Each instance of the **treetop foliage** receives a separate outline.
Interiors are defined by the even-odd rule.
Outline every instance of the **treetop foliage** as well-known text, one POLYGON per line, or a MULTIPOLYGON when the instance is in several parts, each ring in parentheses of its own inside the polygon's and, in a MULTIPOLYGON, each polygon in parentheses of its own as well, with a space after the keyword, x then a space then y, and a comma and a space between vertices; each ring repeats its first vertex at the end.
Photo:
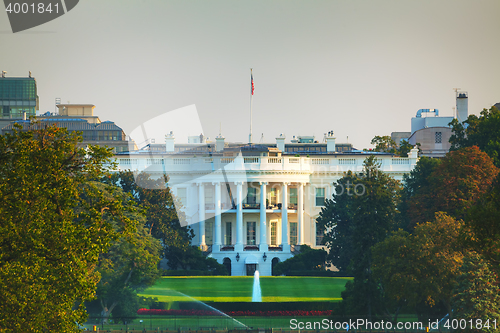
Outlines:
POLYGON ((470 115, 464 123, 460 123, 456 118, 450 124, 452 127, 453 134, 450 138, 451 150, 457 150, 461 148, 476 146, 491 157, 494 163, 498 167, 500 167, 500 112, 494 105, 489 110, 484 108, 479 117, 475 115, 470 115))
POLYGON ((68 133, 66 129, 49 126, 21 132, 19 126, 15 126, 13 133, 0 136, 0 237, 0 327, 21 332, 73 332, 77 324, 85 322, 86 314, 83 302, 94 297, 96 285, 100 277, 96 270, 99 254, 108 249, 112 240, 118 239, 117 229, 121 233, 128 233, 136 226, 123 212, 133 210, 131 205, 115 198, 114 189, 110 187, 105 195, 91 180, 98 179, 107 174, 106 166, 110 161, 111 151, 91 145, 86 149, 77 148, 76 144, 80 139, 77 135, 68 133))

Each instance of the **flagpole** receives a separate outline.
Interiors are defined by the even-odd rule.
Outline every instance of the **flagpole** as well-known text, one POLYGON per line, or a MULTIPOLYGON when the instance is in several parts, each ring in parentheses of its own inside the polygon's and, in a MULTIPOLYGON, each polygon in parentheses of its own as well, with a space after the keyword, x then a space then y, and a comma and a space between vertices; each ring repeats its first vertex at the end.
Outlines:
POLYGON ((252 141, 252 118, 253 100, 253 95, 254 87, 253 80, 253 76, 252 67, 251 69, 251 91, 250 116, 250 127, 249 142, 251 145, 252 141))

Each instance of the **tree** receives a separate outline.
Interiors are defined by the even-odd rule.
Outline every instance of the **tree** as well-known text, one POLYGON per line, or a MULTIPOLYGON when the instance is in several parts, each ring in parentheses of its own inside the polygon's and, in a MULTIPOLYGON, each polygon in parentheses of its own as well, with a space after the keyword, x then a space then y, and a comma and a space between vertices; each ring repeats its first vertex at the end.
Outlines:
POLYGON ((415 308, 423 302, 432 307, 441 302, 445 307, 448 313, 451 313, 451 300, 464 253, 462 245, 459 241, 459 235, 464 223, 439 211, 436 216, 434 221, 418 225, 412 234, 400 230, 372 248, 373 258, 373 267, 374 275, 380 280, 386 294, 389 298, 400 301, 409 306, 415 308))
POLYGON ((327 230, 327 247, 338 254, 331 259, 333 263, 346 261, 342 257, 347 255, 350 260, 347 269, 355 278, 346 285, 346 291, 342 293, 343 302, 348 312, 359 315, 367 314, 368 318, 382 311, 382 296, 371 270, 372 260, 370 248, 387 237, 390 232, 395 229, 395 225, 400 187, 399 182, 395 180, 381 171, 373 155, 365 160, 363 172, 359 174, 346 174, 347 179, 343 178, 336 183, 336 192, 331 200, 327 201, 318 218, 318 223, 327 230), (350 191, 342 187, 348 184, 352 180, 350 191), (346 247, 350 249, 350 255, 345 251, 346 247), (342 198, 350 195, 350 199, 342 198), (337 202, 342 204, 337 207, 337 202))
POLYGON ((325 271, 325 262, 327 254, 325 250, 321 249, 312 249, 306 245, 301 245, 300 249, 300 253, 284 261, 279 263, 274 267, 273 271, 273 275, 279 276, 282 275, 288 275, 292 271, 325 271))
MULTIPOLYGON (((400 157, 408 157, 409 152, 415 147, 409 143, 408 140, 404 139, 406 140, 402 140, 397 149, 397 153, 398 153, 400 157)), ((421 143, 417 143, 418 148, 420 144, 421 143)))
POLYGON ((457 278, 457 285, 454 290, 454 294, 452 300, 454 312, 454 316, 458 319, 465 319, 468 323, 471 319, 476 328, 472 330, 469 324, 463 332, 499 332, 498 328, 493 327, 500 321, 500 299, 498 279, 487 260, 484 260, 477 252, 471 252, 464 260, 463 264, 460 269, 461 274, 457 278), (488 320, 489 327, 485 326, 488 320), (482 324, 479 327, 478 323, 482 324))
POLYGON ((396 141, 392 140, 390 136, 376 136, 372 139, 371 144, 375 146, 374 151, 379 152, 393 153, 394 154, 397 150, 397 146, 396 141))
POLYGON ((429 221, 433 219, 435 213, 439 211, 443 211, 456 218, 463 219, 468 209, 472 207, 482 194, 489 189, 499 170, 495 167, 491 158, 477 147, 473 146, 450 152, 442 160, 438 169, 437 167, 427 179, 427 186, 420 187, 409 204, 409 213, 412 219, 412 225, 429 221))
POLYGON ((431 185, 433 185, 430 179, 430 175, 437 169, 441 160, 439 159, 434 159, 424 156, 419 158, 415 167, 410 173, 403 176, 403 190, 401 196, 401 201, 399 207, 401 214, 399 215, 401 227, 410 232, 412 232, 417 222, 415 217, 410 212, 410 204, 414 199, 415 196, 422 197, 421 201, 422 203, 421 208, 432 206, 432 203, 422 202, 426 199, 431 198, 430 192, 432 192, 431 185))
POLYGON ((465 227, 461 236, 465 246, 478 253, 491 263, 492 267, 496 267, 496 271, 500 274, 500 173, 493 183, 491 187, 477 202, 468 212, 465 218, 465 227))
MULTIPOLYGON (((101 279, 97 286, 97 301, 101 307, 101 315, 104 322, 111 316, 117 321, 130 322, 139 308, 139 300, 137 293, 154 284, 159 275, 157 267, 160 258, 161 248, 160 242, 149 234, 149 230, 145 226, 144 211, 137 211, 129 214, 129 218, 138 222, 135 230, 124 235, 114 242, 108 251, 100 255, 98 269, 101 275, 101 279)), ((130 196, 126 195, 122 192, 119 196, 125 201, 132 200, 130 196)))
POLYGON ((350 264, 353 252, 351 238, 353 237, 352 233, 351 224, 354 212, 352 208, 355 203, 355 188, 362 189, 362 184, 360 178, 350 170, 345 175, 334 184, 335 188, 335 193, 331 199, 326 199, 325 204, 320 213, 317 219, 318 227, 326 231, 324 237, 324 243, 328 249, 327 260, 342 272, 347 272, 348 265, 350 264))
POLYGON ((170 267, 178 265, 179 259, 184 257, 186 252, 190 251, 190 244, 194 234, 193 230, 187 226, 181 227, 178 214, 183 214, 176 211, 174 201, 175 199, 167 185, 168 181, 167 177, 161 177, 157 179, 153 179, 149 174, 145 173, 134 174, 132 171, 123 171, 116 174, 110 179, 105 181, 117 184, 127 193, 131 194, 133 198, 140 206, 144 208, 146 216, 145 225, 151 235, 160 240, 163 246, 162 257, 168 260, 170 267))
POLYGON ((453 135, 450 138, 451 150, 457 150, 466 147, 478 146, 480 150, 484 152, 493 159, 494 164, 498 167, 500 167, 500 131, 498 130, 500 127, 500 111, 493 105, 489 110, 485 109, 480 113, 480 118, 475 115, 470 115, 464 123, 460 123, 456 118, 450 124, 452 128, 453 135))
POLYGON ((112 188, 107 196, 90 181, 105 176, 111 151, 91 145, 86 150, 75 147, 81 138, 74 134, 68 134, 67 130, 51 126, 43 127, 35 124, 27 131, 21 131, 19 126, 15 126, 13 133, 0 136, 0 237, 0 328, 20 332, 72 332, 76 330, 76 324, 85 322, 86 314, 83 302, 93 298, 99 275, 95 270, 99 255, 109 247, 110 242, 118 237, 117 231, 127 233, 134 225, 123 213, 129 209, 121 201, 115 199, 112 188))

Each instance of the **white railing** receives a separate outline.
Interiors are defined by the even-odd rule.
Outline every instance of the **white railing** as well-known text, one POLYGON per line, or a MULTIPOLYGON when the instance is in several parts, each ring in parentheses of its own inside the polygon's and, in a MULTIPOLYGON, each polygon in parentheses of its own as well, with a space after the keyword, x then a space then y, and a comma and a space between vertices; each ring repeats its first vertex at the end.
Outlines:
MULTIPOLYGON (((303 171, 312 173, 317 172, 337 172, 341 173, 350 170, 357 172, 361 171, 364 159, 368 156, 363 155, 352 157, 341 158, 337 157, 317 157, 313 158, 299 157, 290 157, 286 156, 280 157, 275 156, 271 157, 266 156, 262 157, 245 157, 241 158, 217 156, 209 157, 176 157, 152 158, 149 156, 135 156, 129 158, 117 157, 118 167, 123 170, 130 169, 134 169, 141 170, 147 168, 152 172, 167 172, 171 171, 182 172, 187 172, 198 171, 211 173, 223 167, 227 170, 261 170, 278 171, 282 170, 287 171, 303 171)), ((378 157, 376 162, 381 162, 381 167, 382 171, 410 172, 416 162, 416 159, 402 158, 397 158, 389 156, 386 158, 378 157)))
POLYGON ((330 164, 330 159, 326 158, 313 158, 312 160, 312 164, 315 165, 326 165, 330 164))
POLYGON ((393 158, 392 160, 392 164, 395 165, 406 165, 410 164, 410 163, 409 159, 405 158, 399 158, 397 159, 393 158))
POLYGON ((338 159, 338 164, 341 165, 355 165, 356 163, 356 159, 352 158, 347 158, 349 159, 340 158, 342 159, 338 159))
POLYGON ((245 157, 244 159, 244 163, 246 164, 255 163, 259 163, 259 158, 257 157, 245 157))
POLYGON ((173 164, 176 165, 186 165, 191 164, 191 159, 185 158, 174 158, 173 160, 173 164))

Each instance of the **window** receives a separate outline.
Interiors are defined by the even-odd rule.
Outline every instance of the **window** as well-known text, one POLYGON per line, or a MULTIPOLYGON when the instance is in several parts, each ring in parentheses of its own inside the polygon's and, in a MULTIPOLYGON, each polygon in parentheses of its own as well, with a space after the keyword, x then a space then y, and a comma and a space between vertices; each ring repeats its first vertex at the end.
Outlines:
POLYGON ((271 221, 271 228, 270 241, 270 245, 275 246, 277 246, 277 221, 271 221))
POLYGON ((184 208, 185 206, 186 208, 187 198, 187 189, 185 188, 178 188, 177 191, 177 197, 184 208))
POLYGON ((213 245, 213 232, 214 224, 213 220, 206 220, 205 223, 205 230, 206 244, 209 245, 213 245))
POLYGON ((324 234, 325 230, 324 227, 320 227, 319 224, 316 223, 316 244, 317 246, 321 245, 325 245, 324 242, 324 234))
POLYGON ((247 245, 256 245, 256 222, 247 222, 247 245))
POLYGON ((232 244, 232 223, 230 222, 226 222, 225 234, 224 239, 224 244, 227 246, 232 244))
POLYGON ((325 196, 325 188, 316 188, 316 200, 315 205, 318 206, 324 206, 325 196))
POLYGON ((290 195, 289 202, 291 204, 292 204, 296 205, 298 201, 297 190, 297 188, 290 188, 289 195, 290 195))
POLYGON ((247 203, 250 204, 256 204, 256 188, 252 187, 249 186, 248 188, 247 203))
POLYGON ((297 245, 298 241, 297 242, 298 236, 297 229, 298 223, 296 222, 290 222, 290 245, 297 245))
POLYGON ((442 132, 435 132, 435 143, 442 143, 442 132))
POLYGON ((271 188, 271 190, 269 194, 270 196, 270 204, 272 205, 276 205, 277 203, 277 201, 276 188, 271 188))

